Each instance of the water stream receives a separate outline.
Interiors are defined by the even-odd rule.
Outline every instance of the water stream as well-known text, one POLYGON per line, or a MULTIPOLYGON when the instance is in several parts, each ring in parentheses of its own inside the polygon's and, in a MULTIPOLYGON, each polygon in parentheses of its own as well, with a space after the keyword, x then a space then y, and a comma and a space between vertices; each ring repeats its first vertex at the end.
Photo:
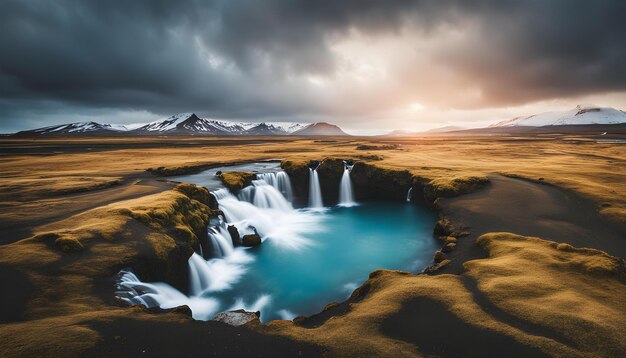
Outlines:
MULTIPOLYGON (((143 283, 130 269, 120 272, 117 296, 131 304, 140 304, 165 308, 188 305, 196 319, 209 320, 218 312, 234 309, 261 310, 261 320, 290 319, 298 315, 309 315, 320 311, 327 303, 344 300, 365 280, 371 271, 381 268, 419 272, 430 263, 436 247, 432 234, 432 225, 437 217, 425 208, 403 202, 364 202, 357 206, 339 206, 318 210, 322 206, 319 182, 311 186, 314 199, 310 201, 314 208, 294 208, 290 200, 293 195, 289 177, 274 164, 260 167, 255 163, 254 170, 259 172, 253 184, 235 195, 205 176, 213 176, 219 168, 178 179, 194 183, 204 182, 215 195, 224 214, 222 220, 209 228, 208 240, 214 249, 204 257, 196 253, 189 259, 190 289, 187 295, 164 283, 143 283), (235 225, 241 234, 258 233, 264 242, 256 248, 234 247, 226 225, 235 225)), ((342 191, 340 204, 353 203, 349 171, 347 167, 341 182, 342 191)), ((318 179, 316 170, 311 170, 310 177, 318 179)), ((220 170, 251 170, 245 167, 236 169, 224 168, 220 170)))

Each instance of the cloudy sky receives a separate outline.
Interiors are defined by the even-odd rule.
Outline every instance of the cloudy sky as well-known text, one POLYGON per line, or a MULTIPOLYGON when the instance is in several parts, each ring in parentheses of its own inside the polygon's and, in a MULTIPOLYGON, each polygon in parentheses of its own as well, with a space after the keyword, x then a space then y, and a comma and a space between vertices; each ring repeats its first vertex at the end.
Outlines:
POLYGON ((326 121, 338 124, 352 134, 373 134, 395 129, 418 130, 450 125, 475 127, 520 115, 571 108, 580 103, 626 108, 626 0, 429 1, 317 0, 313 1, 279 0, 170 1, 4 0, 0 2, 0 133, 54 124, 90 120, 107 123, 136 123, 150 121, 181 112, 195 112, 203 117, 238 120, 326 121))

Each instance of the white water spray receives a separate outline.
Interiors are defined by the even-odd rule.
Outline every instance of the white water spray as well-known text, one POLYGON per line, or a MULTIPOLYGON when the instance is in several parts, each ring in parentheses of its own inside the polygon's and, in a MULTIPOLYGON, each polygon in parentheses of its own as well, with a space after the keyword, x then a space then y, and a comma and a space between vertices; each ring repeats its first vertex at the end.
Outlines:
POLYGON ((340 182, 339 195, 339 206, 350 207, 356 205, 355 200, 354 202, 352 185, 350 175, 350 171, 351 167, 349 167, 346 162, 344 171, 340 182))
POLYGON ((279 171, 274 173, 267 173, 257 174, 257 178, 264 181, 275 188, 284 196, 287 201, 291 202, 293 199, 293 192, 290 179, 287 173, 283 171, 279 171))
POLYGON ((321 191, 318 174, 316 169, 309 168, 310 175, 309 180, 309 198, 308 207, 311 208, 318 209, 323 208, 323 205, 321 191))
POLYGON ((407 192, 406 201, 407 202, 411 202, 412 196, 412 192, 413 188, 411 187, 410 187, 407 192))
MULTIPOLYGON (((213 293, 227 290, 237 283, 246 272, 246 264, 254 260, 245 248, 234 248, 227 225, 234 225, 241 235, 258 232, 264 242, 268 239, 270 244, 278 245, 288 250, 299 250, 314 244, 311 240, 303 235, 321 231, 320 215, 300 210, 295 210, 288 199, 292 194, 290 180, 285 172, 259 174, 253 185, 242 189, 237 197, 224 188, 211 192, 217 199, 224 216, 217 225, 209 227, 207 238, 213 249, 213 258, 207 260, 195 253, 189 258, 189 296, 164 283, 144 283, 130 270, 122 270, 118 279, 116 296, 129 304, 140 304, 150 307, 172 308, 186 304, 192 309, 194 319, 205 320, 211 319, 219 310, 244 308, 256 311, 267 305, 271 299, 269 295, 262 295, 250 305, 240 299, 231 307, 222 307, 219 300, 210 297, 213 293)), ((316 172, 317 200, 321 208, 321 194, 316 172)))

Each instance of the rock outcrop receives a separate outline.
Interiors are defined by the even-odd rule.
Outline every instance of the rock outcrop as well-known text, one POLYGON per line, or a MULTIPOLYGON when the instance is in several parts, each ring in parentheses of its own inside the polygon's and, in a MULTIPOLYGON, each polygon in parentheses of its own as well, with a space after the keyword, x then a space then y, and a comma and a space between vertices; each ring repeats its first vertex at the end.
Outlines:
POLYGON ((227 230, 230 234, 233 245, 235 247, 241 246, 241 238, 238 230, 236 226, 232 225, 228 225, 227 230))
POLYGON ((401 200, 405 199, 407 190, 413 185, 413 176, 408 170, 400 170, 388 169, 369 164, 362 162, 356 162, 352 170, 351 175, 357 199, 372 199, 401 200))
POLYGON ((242 246, 247 247, 252 247, 260 245, 262 242, 260 236, 257 234, 247 234, 242 237, 242 246))
POLYGON ((218 176, 222 181, 225 186, 231 191, 235 192, 240 190, 247 186, 252 184, 252 180, 256 179, 256 174, 249 172, 244 172, 234 171, 232 172, 224 172, 218 176))
POLYGON ((211 320, 225 323, 234 326, 239 326, 253 324, 260 324, 260 311, 254 312, 248 312, 244 310, 240 309, 241 310, 228 311, 219 313, 211 320))

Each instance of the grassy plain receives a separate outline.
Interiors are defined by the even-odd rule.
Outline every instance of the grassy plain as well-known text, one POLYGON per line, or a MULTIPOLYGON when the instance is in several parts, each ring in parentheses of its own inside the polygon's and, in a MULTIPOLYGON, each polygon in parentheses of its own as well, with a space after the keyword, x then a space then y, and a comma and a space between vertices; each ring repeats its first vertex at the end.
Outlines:
MULTIPOLYGON (((415 275, 378 270, 340 309, 329 309, 326 318, 308 329, 288 321, 277 321, 264 326, 234 330, 211 323, 193 323, 182 314, 155 315, 114 305, 109 276, 137 256, 164 260, 197 244, 198 216, 207 215, 207 206, 184 192, 172 190, 175 185, 159 174, 190 172, 225 163, 279 159, 317 160, 329 157, 360 160, 388 169, 405 169, 445 193, 460 191, 463 183, 480 182, 495 173, 559 187, 584 198, 592 211, 608 224, 623 229, 626 224, 626 144, 597 143, 583 136, 560 135, 518 136, 393 138, 235 138, 166 137, 160 138, 0 139, 0 186, 0 273, 1 290, 21 299, 0 326, 0 352, 5 356, 46 353, 69 355, 84 354, 102 345, 109 347, 119 334, 104 328, 129 319, 145 329, 162 332, 140 342, 147 347, 156 347, 167 335, 166 324, 175 329, 205 330, 210 327, 214 335, 204 339, 221 339, 234 333, 271 346, 296 347, 315 355, 324 350, 332 355, 377 354, 384 356, 471 353, 478 355, 502 355, 517 350, 521 355, 540 354, 556 356, 612 356, 625 354, 626 310, 621 304, 626 298, 625 261, 593 249, 577 249, 567 245, 506 233, 485 234, 477 240, 485 257, 459 263, 464 269, 456 274, 415 275), (175 213, 188 210, 189 220, 175 213)), ((134 332, 125 336, 129 356, 140 348, 134 332)), ((194 345, 200 336, 189 333, 178 345, 194 345)), ((591 240, 583 246, 594 248, 591 240)))

